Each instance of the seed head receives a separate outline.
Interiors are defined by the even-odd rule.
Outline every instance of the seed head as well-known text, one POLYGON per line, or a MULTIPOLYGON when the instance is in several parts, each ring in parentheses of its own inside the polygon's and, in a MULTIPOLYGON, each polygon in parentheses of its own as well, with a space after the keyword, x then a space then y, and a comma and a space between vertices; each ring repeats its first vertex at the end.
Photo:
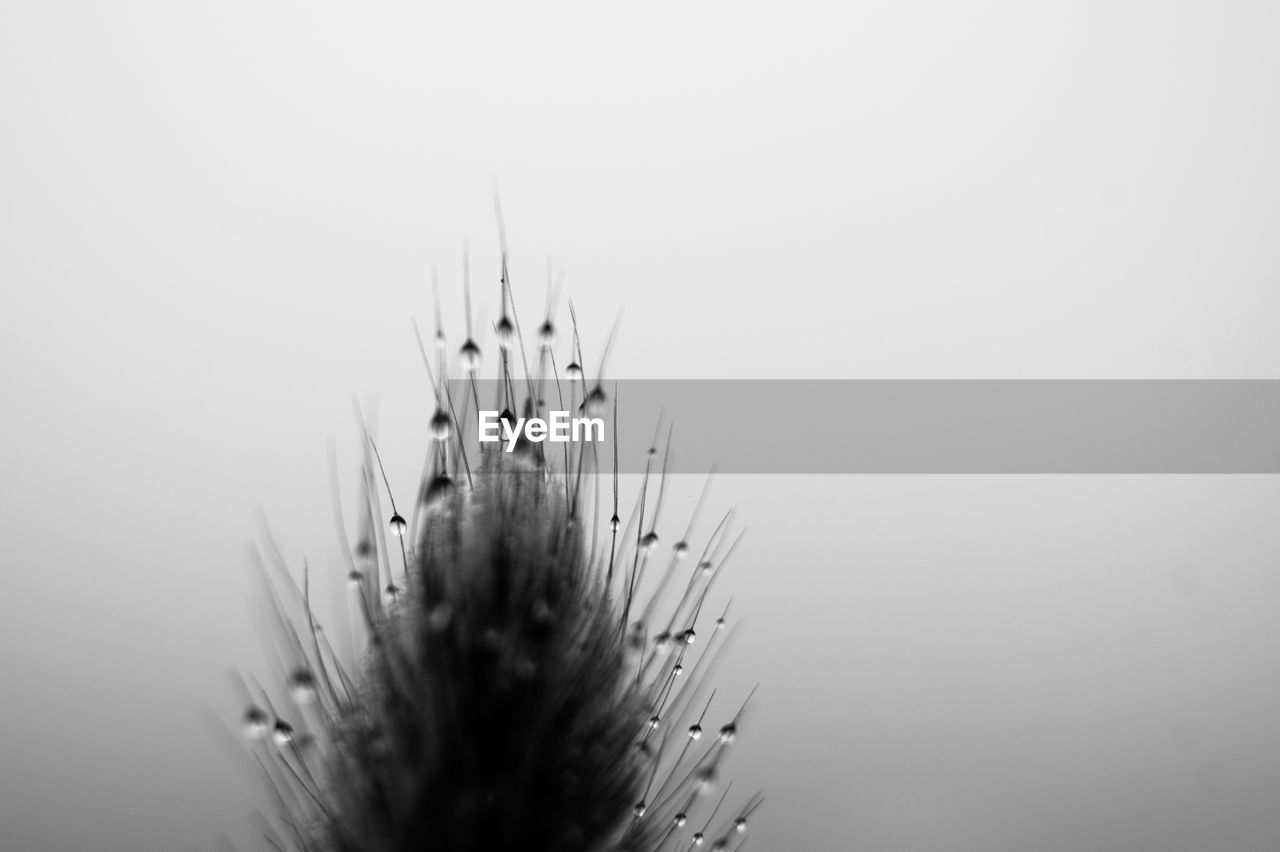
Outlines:
MULTIPOLYGON (((585 456, 565 455, 561 466, 532 441, 510 453, 465 443, 463 424, 479 413, 477 394, 451 395, 444 381, 444 336, 437 318, 436 350, 442 382, 430 381, 437 405, 429 424, 429 465, 404 516, 397 511, 391 480, 371 439, 361 481, 360 534, 347 554, 346 576, 366 640, 364 653, 345 660, 330 645, 311 610, 308 583, 271 593, 288 696, 297 712, 286 721, 254 701, 243 714, 242 727, 274 792, 277 822, 268 839, 276 848, 344 852, 555 850, 653 850, 702 844, 720 807, 703 804, 717 780, 726 746, 735 740, 740 711, 710 743, 698 744, 715 692, 706 697, 709 677, 728 638, 723 614, 695 647, 695 627, 712 578, 720 572, 723 521, 691 575, 673 570, 690 550, 694 520, 675 546, 664 578, 650 600, 637 599, 638 577, 658 552, 657 520, 663 492, 647 506, 648 473, 634 518, 623 524, 614 465, 612 514, 604 525, 585 510, 600 495, 582 484, 606 475, 585 456), (382 492, 391 503, 388 526, 378 524, 382 492), (682 833, 705 809, 711 812, 700 832, 682 833), (270 733, 275 750, 257 746, 270 733)), ((518 389, 530 376, 503 249, 501 284, 503 314, 493 328, 500 351, 505 418, 536 412, 545 404, 541 397, 517 398, 518 389)), ((617 403, 593 372, 589 386, 575 317, 566 378, 589 411, 607 413, 617 403)), ((472 338, 468 288, 467 333, 454 369, 473 382, 480 364, 480 347, 472 338)), ((548 315, 538 330, 539 363, 552 362, 556 336, 548 298, 548 315)), ((724 825, 721 835, 745 829, 746 811, 724 825)))

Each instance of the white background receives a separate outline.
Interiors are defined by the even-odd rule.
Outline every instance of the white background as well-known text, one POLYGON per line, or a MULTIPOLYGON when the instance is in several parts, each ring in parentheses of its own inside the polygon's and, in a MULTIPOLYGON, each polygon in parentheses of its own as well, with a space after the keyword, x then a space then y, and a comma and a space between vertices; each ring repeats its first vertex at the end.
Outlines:
MULTIPOLYGON (((493 181, 503 195, 518 302, 529 326, 542 310, 547 256, 564 269, 588 348, 598 352, 619 307, 625 311, 612 366, 623 377, 1278 377, 1280 62, 1274 49, 1280 6, 1259 2, 452 5, 400 2, 7 2, 0 6, 0 473, 5 586, 0 595, 0 847, 19 851, 212 849, 221 831, 242 838, 254 795, 209 735, 206 716, 236 717, 226 672, 261 665, 247 552, 261 505, 290 558, 336 565, 327 491, 326 440, 354 465, 351 395, 377 401, 388 460, 411 495, 430 408, 408 319, 431 323, 430 267, 439 266, 447 324, 459 342, 461 244, 471 240, 479 328, 497 315, 493 181)), ((761 680, 760 703, 740 742, 737 786, 770 795, 752 828, 754 849, 1274 849, 1280 840, 1279 534, 1280 490, 1271 478, 731 478, 712 497, 738 507, 749 530, 731 579, 746 633, 723 679, 738 695, 761 680)), ((770 412, 784 432, 815 412, 770 412)))

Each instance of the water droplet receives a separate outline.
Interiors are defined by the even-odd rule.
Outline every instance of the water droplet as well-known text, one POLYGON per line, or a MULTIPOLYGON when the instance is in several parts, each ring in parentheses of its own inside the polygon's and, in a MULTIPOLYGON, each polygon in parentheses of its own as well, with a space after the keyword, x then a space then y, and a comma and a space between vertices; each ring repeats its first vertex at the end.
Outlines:
POLYGON ((389 522, 393 534, 397 536, 403 536, 407 528, 407 524, 404 518, 397 513, 392 515, 389 522))
POLYGON ((358 570, 353 570, 348 573, 347 577, 349 585, 353 587, 359 587, 363 581, 363 574, 358 570))
POLYGON ((576 381, 582 378, 583 373, 580 365, 575 361, 571 361, 566 368, 566 377, 572 381, 576 381))
POLYGON ((671 645, 671 637, 670 633, 664 631, 655 637, 655 651, 659 654, 665 654, 669 652, 671 645))
POLYGON ((638 819, 644 816, 647 808, 645 801, 640 801, 634 806, 633 811, 634 816, 638 819))
POLYGON ((294 701, 299 704, 309 703, 316 698, 316 682, 311 670, 305 667, 299 667, 292 672, 289 679, 289 685, 290 693, 294 701))
POLYGON ((744 817, 738 817, 734 822, 734 827, 737 832, 744 833, 747 827, 747 819, 744 817))
POLYGON ((268 733, 270 726, 270 721, 266 713, 259 707, 252 705, 245 711, 242 722, 244 735, 249 739, 256 740, 263 738, 268 733))
POLYGON ((674 545, 674 557, 678 560, 683 560, 687 555, 689 547, 685 541, 681 540, 674 545))
POLYGON ((389 605, 394 603, 399 599, 400 589, 393 583, 389 583, 384 590, 384 602, 389 605))
POLYGON ((358 540, 354 550, 355 555, 360 558, 370 558, 373 554, 373 547, 370 539, 363 539, 358 540))
POLYGON ((696 634, 693 628, 687 628, 680 636, 685 645, 692 645, 696 638, 696 634))
POLYGON ((719 734, 719 741, 726 745, 734 743, 736 739, 736 725, 733 723, 729 723, 721 727, 719 734))
POLYGON ((683 666, 677 663, 673 668, 673 676, 679 677, 683 672, 683 666))
POLYGON ((454 485, 452 478, 444 473, 438 475, 423 488, 421 494, 421 501, 424 506, 433 507, 443 503, 452 492, 454 485))
POLYGON ((709 765, 699 769, 695 774, 695 783, 700 794, 709 794, 714 790, 717 778, 714 766, 709 765))
POLYGON ((651 531, 643 537, 641 542, 644 549, 652 551, 657 545, 659 538, 655 531, 651 531))
POLYGON ((496 332, 498 345, 504 350, 508 350, 513 346, 514 328, 510 318, 505 315, 500 318, 496 326, 496 332))
POLYGON ((648 725, 651 730, 656 730, 660 725, 660 717, 657 715, 652 715, 648 721, 648 725))
POLYGON ((677 827, 683 827, 687 822, 687 815, 683 812, 678 812, 674 818, 674 825, 677 827))
POLYGON ((586 413, 598 415, 604 413, 608 402, 608 396, 601 385, 597 384, 587 395, 582 405, 583 409, 586 413))
POLYGON ((430 421, 430 432, 433 439, 437 441, 446 441, 449 437, 451 433, 452 420, 447 412, 440 408, 437 408, 430 421))
POLYGON ((694 845, 699 846, 703 845, 704 840, 704 836, 703 832, 699 831, 693 835, 693 841, 694 845))
POLYGON ((472 372, 476 371, 479 367, 481 362, 481 350, 473 339, 469 338, 461 345, 459 352, 460 359, 465 369, 472 372))
POLYGON ((695 723, 688 728, 688 736, 695 741, 699 740, 702 734, 702 728, 700 725, 695 723))
POLYGON ((544 349, 549 349, 553 345, 555 337, 555 326, 548 317, 539 328, 538 333, 540 346, 544 349))
POLYGON ((618 515, 614 514, 610 519, 610 528, 613 532, 617 532, 620 528, 620 519, 618 515))
POLYGON ((725 838, 720 838, 713 842, 711 849, 715 852, 720 852, 727 848, 728 842, 725 838))
POLYGON ((294 731, 291 725, 283 720, 277 720, 272 731, 272 737, 276 745, 283 747, 293 741, 294 735, 294 731))

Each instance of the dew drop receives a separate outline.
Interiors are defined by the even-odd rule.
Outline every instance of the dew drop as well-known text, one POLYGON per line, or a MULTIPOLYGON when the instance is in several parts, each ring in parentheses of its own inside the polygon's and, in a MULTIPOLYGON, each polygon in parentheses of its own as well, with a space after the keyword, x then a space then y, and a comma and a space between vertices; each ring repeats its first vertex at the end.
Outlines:
POLYGON ((703 561, 699 563, 698 568, 704 576, 709 575, 713 572, 713 565, 711 561, 703 561))
POLYGON ((351 570, 347 576, 348 582, 351 587, 359 587, 363 581, 363 574, 358 570, 351 570))
POLYGON ((638 819, 644 816, 647 808, 645 801, 640 801, 634 806, 633 811, 634 816, 638 819))
POLYGON ((683 672, 683 666, 680 664, 676 664, 673 668, 673 676, 679 677, 683 672))
POLYGON ((683 560, 687 555, 689 547, 685 541, 681 540, 674 545, 674 557, 678 560, 683 560))
POLYGON ((729 745, 735 742, 736 738, 736 725, 733 723, 729 723, 721 727, 719 734, 719 741, 723 744, 729 745))
POLYGON ((738 817, 734 822, 734 827, 737 832, 744 833, 747 827, 747 819, 744 817, 738 817))
POLYGON ((461 345, 459 352, 459 356, 462 363, 466 370, 473 372, 479 368, 481 361, 481 350, 473 339, 469 338, 461 345))
POLYGON ((659 728, 660 724, 660 717, 657 715, 652 715, 648 721, 648 725, 651 730, 655 730, 659 728))
POLYGON ((651 531, 642 538, 641 542, 644 549, 652 551, 657 545, 659 538, 655 531, 651 531))
POLYGON ((689 727, 688 732, 689 739, 696 741, 700 739, 702 734, 702 727, 696 723, 689 727))
POLYGON ((397 513, 392 515, 389 522, 393 534, 397 536, 403 536, 407 528, 407 524, 404 518, 397 513))
POLYGON ((655 651, 659 654, 666 654, 670 651, 671 645, 671 635, 667 632, 659 633, 655 638, 655 651))
POLYGON ((505 315, 501 317, 496 326, 497 341, 500 348, 504 350, 508 350, 513 346, 514 328, 510 318, 505 315))
POLYGON ((684 812, 680 812, 675 815, 674 822, 675 827, 683 827, 687 822, 687 816, 684 812))
POLYGON ((384 590, 384 600, 388 605, 393 604, 399 599, 400 589, 393 583, 389 583, 384 590))
POLYGON ((614 514, 610 519, 610 523, 609 521, 611 531, 616 533, 620 528, 620 519, 618 515, 614 514))
POLYGON ((298 667, 291 674, 289 678, 289 685, 290 693, 294 701, 299 704, 306 704, 312 702, 316 696, 316 682, 311 670, 306 667, 298 667))
POLYGON ((597 384, 587 395, 582 405, 584 411, 590 414, 600 414, 604 413, 607 406, 608 398, 607 394, 601 385, 597 384))
POLYGON ((715 628, 717 631, 725 629, 726 624, 726 620, 722 617, 718 617, 715 622, 715 628))
POLYGON ((433 507, 443 503, 452 492, 454 484, 450 476, 442 473, 438 475, 423 488, 421 494, 421 501, 424 506, 433 507))
POLYGON ((451 433, 452 422, 447 412, 440 408, 437 408, 430 421, 430 432, 433 439, 437 441, 444 441, 448 439, 451 433))
POLYGON ((260 740, 269 732, 270 724, 267 714, 258 706, 252 705, 245 711, 242 722, 244 736, 251 740, 260 740))
POLYGON ((696 634, 693 628, 689 628, 681 633, 681 638, 685 645, 692 645, 696 639, 696 634))
POLYGON ((555 326, 549 318, 543 322, 538 331, 539 342, 542 349, 549 349, 554 342, 555 336, 555 326))
POLYGON ((277 720, 272 731, 272 737, 276 745, 283 747, 293 741, 294 735, 294 731, 291 725, 283 720, 277 720))
POLYGON ((571 361, 566 368, 566 375, 569 380, 576 381, 581 379, 583 374, 581 366, 575 361, 571 361))
POLYGON ((693 842, 695 846, 699 846, 703 845, 704 840, 704 836, 703 832, 696 832, 693 836, 693 842))

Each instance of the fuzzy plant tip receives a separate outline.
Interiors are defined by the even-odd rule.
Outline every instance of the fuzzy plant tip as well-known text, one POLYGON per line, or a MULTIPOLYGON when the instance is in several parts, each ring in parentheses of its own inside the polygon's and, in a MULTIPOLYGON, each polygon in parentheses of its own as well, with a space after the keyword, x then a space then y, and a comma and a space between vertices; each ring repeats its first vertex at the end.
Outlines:
MULTIPOLYGON (((359 531, 352 546, 336 500, 355 640, 340 654, 312 611, 309 572, 298 578, 274 544, 263 561, 278 680, 270 690, 251 677, 240 681, 245 703, 241 724, 252 768, 268 797, 258 823, 264 848, 345 852, 447 852, 737 849, 762 796, 739 798, 721 781, 722 767, 742 722, 747 700, 718 702, 711 678, 730 637, 727 606, 710 613, 707 600, 735 544, 726 520, 695 543, 697 507, 682 537, 663 547, 656 527, 665 489, 660 475, 645 475, 633 510, 620 507, 616 456, 611 477, 596 454, 513 453, 465 441, 484 406, 476 393, 451 394, 443 332, 437 330, 435 361, 421 348, 438 406, 430 424, 428 460, 409 512, 402 516, 377 446, 367 434, 360 488, 359 531)), ((503 409, 537 412, 541 399, 519 398, 519 388, 550 380, 567 399, 605 401, 601 383, 588 384, 576 323, 565 376, 553 369, 554 320, 549 306, 532 365, 523 350, 504 254, 501 280, 502 318, 495 326, 503 409)), ((474 382, 482 348, 473 337, 469 326, 454 365, 463 379, 474 382)))

